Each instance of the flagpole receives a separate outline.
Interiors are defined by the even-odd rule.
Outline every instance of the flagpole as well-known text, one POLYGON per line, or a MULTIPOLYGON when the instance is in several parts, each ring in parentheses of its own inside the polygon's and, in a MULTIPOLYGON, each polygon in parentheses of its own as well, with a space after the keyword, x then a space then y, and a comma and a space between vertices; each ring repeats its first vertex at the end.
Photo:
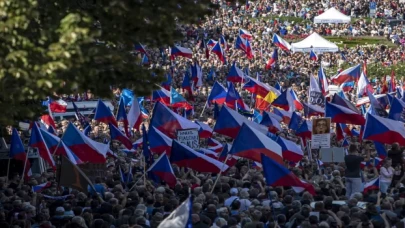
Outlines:
POLYGON ((146 160, 144 155, 143 157, 143 161, 144 165, 143 163, 144 167, 144 176, 143 174, 144 187, 146 187, 146 160))
POLYGON ((203 114, 208 104, 208 99, 212 91, 207 95, 207 99, 203 108, 202 113, 201 111, 200 117, 203 117, 203 114))
POLYGON ((144 173, 141 178, 139 178, 129 190, 128 192, 132 192, 131 191, 136 185, 140 180, 145 179, 146 173, 144 173))
POLYGON ((200 115, 200 117, 203 117, 203 114, 205 110, 207 105, 208 105, 208 99, 205 103, 205 104, 202 111, 200 115))
POLYGON ((10 165, 11 159, 9 154, 8 164, 7 169, 7 173, 6 184, 7 184, 9 180, 9 175, 10 165))
POLYGON ((57 150, 59 147, 62 141, 63 136, 65 135, 66 131, 65 131, 59 141, 57 145, 57 146, 52 154, 52 156, 55 156, 55 154, 57 151, 57 150))
POLYGON ((228 154, 225 160, 222 165, 221 169, 218 175, 217 174, 217 179, 216 179, 214 184, 210 192, 212 194, 215 187, 217 183, 221 176, 222 172, 222 170, 227 161, 230 156, 228 154))
POLYGON ((26 165, 28 160, 28 152, 27 150, 26 157, 23 170, 22 177, 19 184, 19 186, 20 188, 24 180, 25 176, 26 165))

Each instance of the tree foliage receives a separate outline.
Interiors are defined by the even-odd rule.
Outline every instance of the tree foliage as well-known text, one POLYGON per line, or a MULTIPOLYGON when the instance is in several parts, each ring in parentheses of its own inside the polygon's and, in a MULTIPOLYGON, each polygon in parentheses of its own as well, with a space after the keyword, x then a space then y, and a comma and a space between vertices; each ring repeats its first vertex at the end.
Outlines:
POLYGON ((103 97, 110 96, 110 85, 131 88, 139 95, 149 94, 156 84, 163 80, 163 71, 157 67, 146 68, 140 65, 140 56, 131 54, 134 42, 141 42, 152 52, 152 48, 167 47, 183 37, 178 29, 177 25, 196 23, 206 15, 211 14, 216 7, 208 0, 75 0, 71 1, 59 0, 0 0, 0 56, 0 110, 0 125, 8 124, 18 120, 34 118, 43 112, 40 101, 53 94, 70 94, 90 90, 97 96, 103 97))

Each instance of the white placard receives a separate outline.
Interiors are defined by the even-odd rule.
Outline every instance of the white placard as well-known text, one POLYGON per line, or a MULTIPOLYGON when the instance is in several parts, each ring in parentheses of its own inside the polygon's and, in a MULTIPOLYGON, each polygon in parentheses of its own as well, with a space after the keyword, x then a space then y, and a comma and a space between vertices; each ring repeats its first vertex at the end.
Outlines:
POLYGON ((198 149, 199 147, 199 134, 197 129, 186 129, 182 130, 178 130, 177 133, 177 139, 179 142, 184 144, 188 146, 193 149, 198 149))
POLYGON ((318 119, 313 119, 312 131, 311 148, 313 149, 326 148, 330 148, 330 133, 331 119, 329 118, 316 118, 318 119))

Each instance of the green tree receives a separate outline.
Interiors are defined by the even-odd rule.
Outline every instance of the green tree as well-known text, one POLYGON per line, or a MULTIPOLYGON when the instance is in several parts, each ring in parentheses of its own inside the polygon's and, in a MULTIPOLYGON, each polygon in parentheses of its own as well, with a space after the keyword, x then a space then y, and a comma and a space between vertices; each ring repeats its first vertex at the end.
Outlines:
POLYGON ((181 39, 182 35, 176 27, 181 24, 195 24, 206 15, 210 15, 217 8, 208 0, 96 0, 0 0, 0 111, 0 126, 14 123, 18 120, 35 118, 43 112, 40 101, 52 94, 68 94, 90 90, 97 96, 104 97, 111 97, 110 86, 124 87, 131 88, 139 95, 149 94, 154 88, 156 83, 160 83, 163 79, 163 70, 156 67, 140 67, 140 55, 132 55, 133 44, 138 41, 150 48, 167 47, 181 39), (102 41, 102 44, 96 45, 96 41, 102 41))

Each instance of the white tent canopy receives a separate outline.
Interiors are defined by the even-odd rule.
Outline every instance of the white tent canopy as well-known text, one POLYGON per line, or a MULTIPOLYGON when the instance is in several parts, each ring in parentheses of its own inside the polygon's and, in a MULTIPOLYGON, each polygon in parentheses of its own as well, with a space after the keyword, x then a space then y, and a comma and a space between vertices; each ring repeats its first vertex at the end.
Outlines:
POLYGON ((312 50, 317 53, 332 52, 337 52, 339 47, 335 44, 325 39, 315 32, 303 40, 299 42, 295 43, 292 44, 292 51, 295 52, 309 52, 312 50))
POLYGON ((340 23, 350 23, 352 17, 345 15, 334 8, 333 7, 329 9, 322 14, 314 18, 314 23, 331 23, 335 24, 340 23))

